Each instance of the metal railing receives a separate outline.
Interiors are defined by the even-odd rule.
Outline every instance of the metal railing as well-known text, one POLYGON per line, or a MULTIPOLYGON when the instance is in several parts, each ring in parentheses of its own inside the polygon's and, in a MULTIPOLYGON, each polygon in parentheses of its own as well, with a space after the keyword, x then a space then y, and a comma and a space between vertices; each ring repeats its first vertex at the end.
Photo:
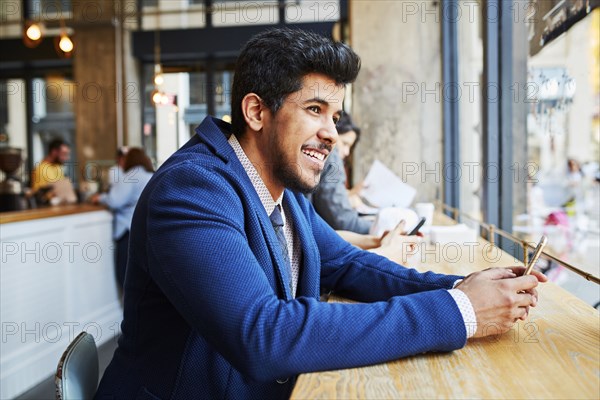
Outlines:
MULTIPOLYGON (((495 243, 494 238, 496 234, 509 240, 521 246, 523 251, 523 261, 525 265, 528 263, 529 253, 529 248, 534 249, 535 246, 533 246, 525 240, 521 239, 510 233, 498 228, 494 225, 483 222, 476 218, 444 203, 440 200, 436 200, 437 205, 439 208, 452 213, 452 218, 459 223, 459 217, 466 218, 473 221, 486 230, 488 234, 486 239, 490 242, 491 246, 490 249, 494 247, 495 243)), ((583 271, 567 262, 556 257, 546 252, 542 252, 542 257, 555 262, 569 270, 583 277, 587 280, 600 285, 600 279, 590 273, 583 271)))

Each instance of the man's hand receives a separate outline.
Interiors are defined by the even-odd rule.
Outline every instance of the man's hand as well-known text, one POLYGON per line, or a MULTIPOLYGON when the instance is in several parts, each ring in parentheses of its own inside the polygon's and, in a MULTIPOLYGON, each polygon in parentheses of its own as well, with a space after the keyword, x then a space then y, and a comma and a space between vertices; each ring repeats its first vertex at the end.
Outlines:
POLYGON ((538 300, 538 295, 535 289, 539 282, 544 282, 548 279, 540 272, 534 272, 530 276, 521 276, 525 269, 521 267, 513 267, 511 268, 494 268, 481 271, 469 275, 455 287, 463 292, 470 298, 477 320, 477 330, 474 337, 481 337, 503 333, 511 329, 515 322, 520 319, 524 320, 528 314, 529 307, 536 307, 538 300))

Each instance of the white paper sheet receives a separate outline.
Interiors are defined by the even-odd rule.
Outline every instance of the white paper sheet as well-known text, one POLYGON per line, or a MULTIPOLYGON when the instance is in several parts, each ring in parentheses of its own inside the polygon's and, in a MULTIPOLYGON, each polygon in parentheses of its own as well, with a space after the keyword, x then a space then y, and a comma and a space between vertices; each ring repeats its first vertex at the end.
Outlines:
POLYGON ((416 194, 416 189, 405 183, 379 160, 375 160, 368 173, 364 181, 364 187, 361 192, 360 195, 372 205, 378 207, 401 207, 406 208, 411 204, 416 194))

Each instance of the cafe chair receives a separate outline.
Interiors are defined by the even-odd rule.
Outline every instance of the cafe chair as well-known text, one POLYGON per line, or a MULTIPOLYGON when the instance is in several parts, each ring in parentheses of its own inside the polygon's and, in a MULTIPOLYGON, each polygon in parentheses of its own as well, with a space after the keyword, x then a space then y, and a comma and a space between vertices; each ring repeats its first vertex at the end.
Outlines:
POLYGON ((99 370, 98 355, 96 345, 93 336, 86 332, 81 332, 69 345, 62 355, 57 367, 55 379, 56 400, 85 399, 92 399, 96 391, 98 382, 99 370))

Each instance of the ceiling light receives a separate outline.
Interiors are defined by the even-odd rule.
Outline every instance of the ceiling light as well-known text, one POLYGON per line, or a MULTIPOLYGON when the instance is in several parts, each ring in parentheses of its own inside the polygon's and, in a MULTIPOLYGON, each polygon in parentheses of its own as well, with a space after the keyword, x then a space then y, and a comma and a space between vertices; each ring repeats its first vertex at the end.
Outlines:
POLYGON ((43 25, 37 22, 26 22, 24 28, 23 41, 26 46, 30 48, 35 48, 41 43, 43 35, 43 25))
POLYGON ((33 23, 27 28, 26 33, 27 36, 30 40, 35 41, 41 39, 42 34, 40 25, 36 23, 33 23))
POLYGON ((74 45, 72 41, 66 33, 62 33, 60 39, 59 43, 59 47, 63 52, 67 53, 69 53, 74 50, 74 45))
POLYGON ((157 105, 161 104, 162 96, 163 96, 161 92, 157 90, 155 90, 152 94, 152 102, 156 105, 157 105))

